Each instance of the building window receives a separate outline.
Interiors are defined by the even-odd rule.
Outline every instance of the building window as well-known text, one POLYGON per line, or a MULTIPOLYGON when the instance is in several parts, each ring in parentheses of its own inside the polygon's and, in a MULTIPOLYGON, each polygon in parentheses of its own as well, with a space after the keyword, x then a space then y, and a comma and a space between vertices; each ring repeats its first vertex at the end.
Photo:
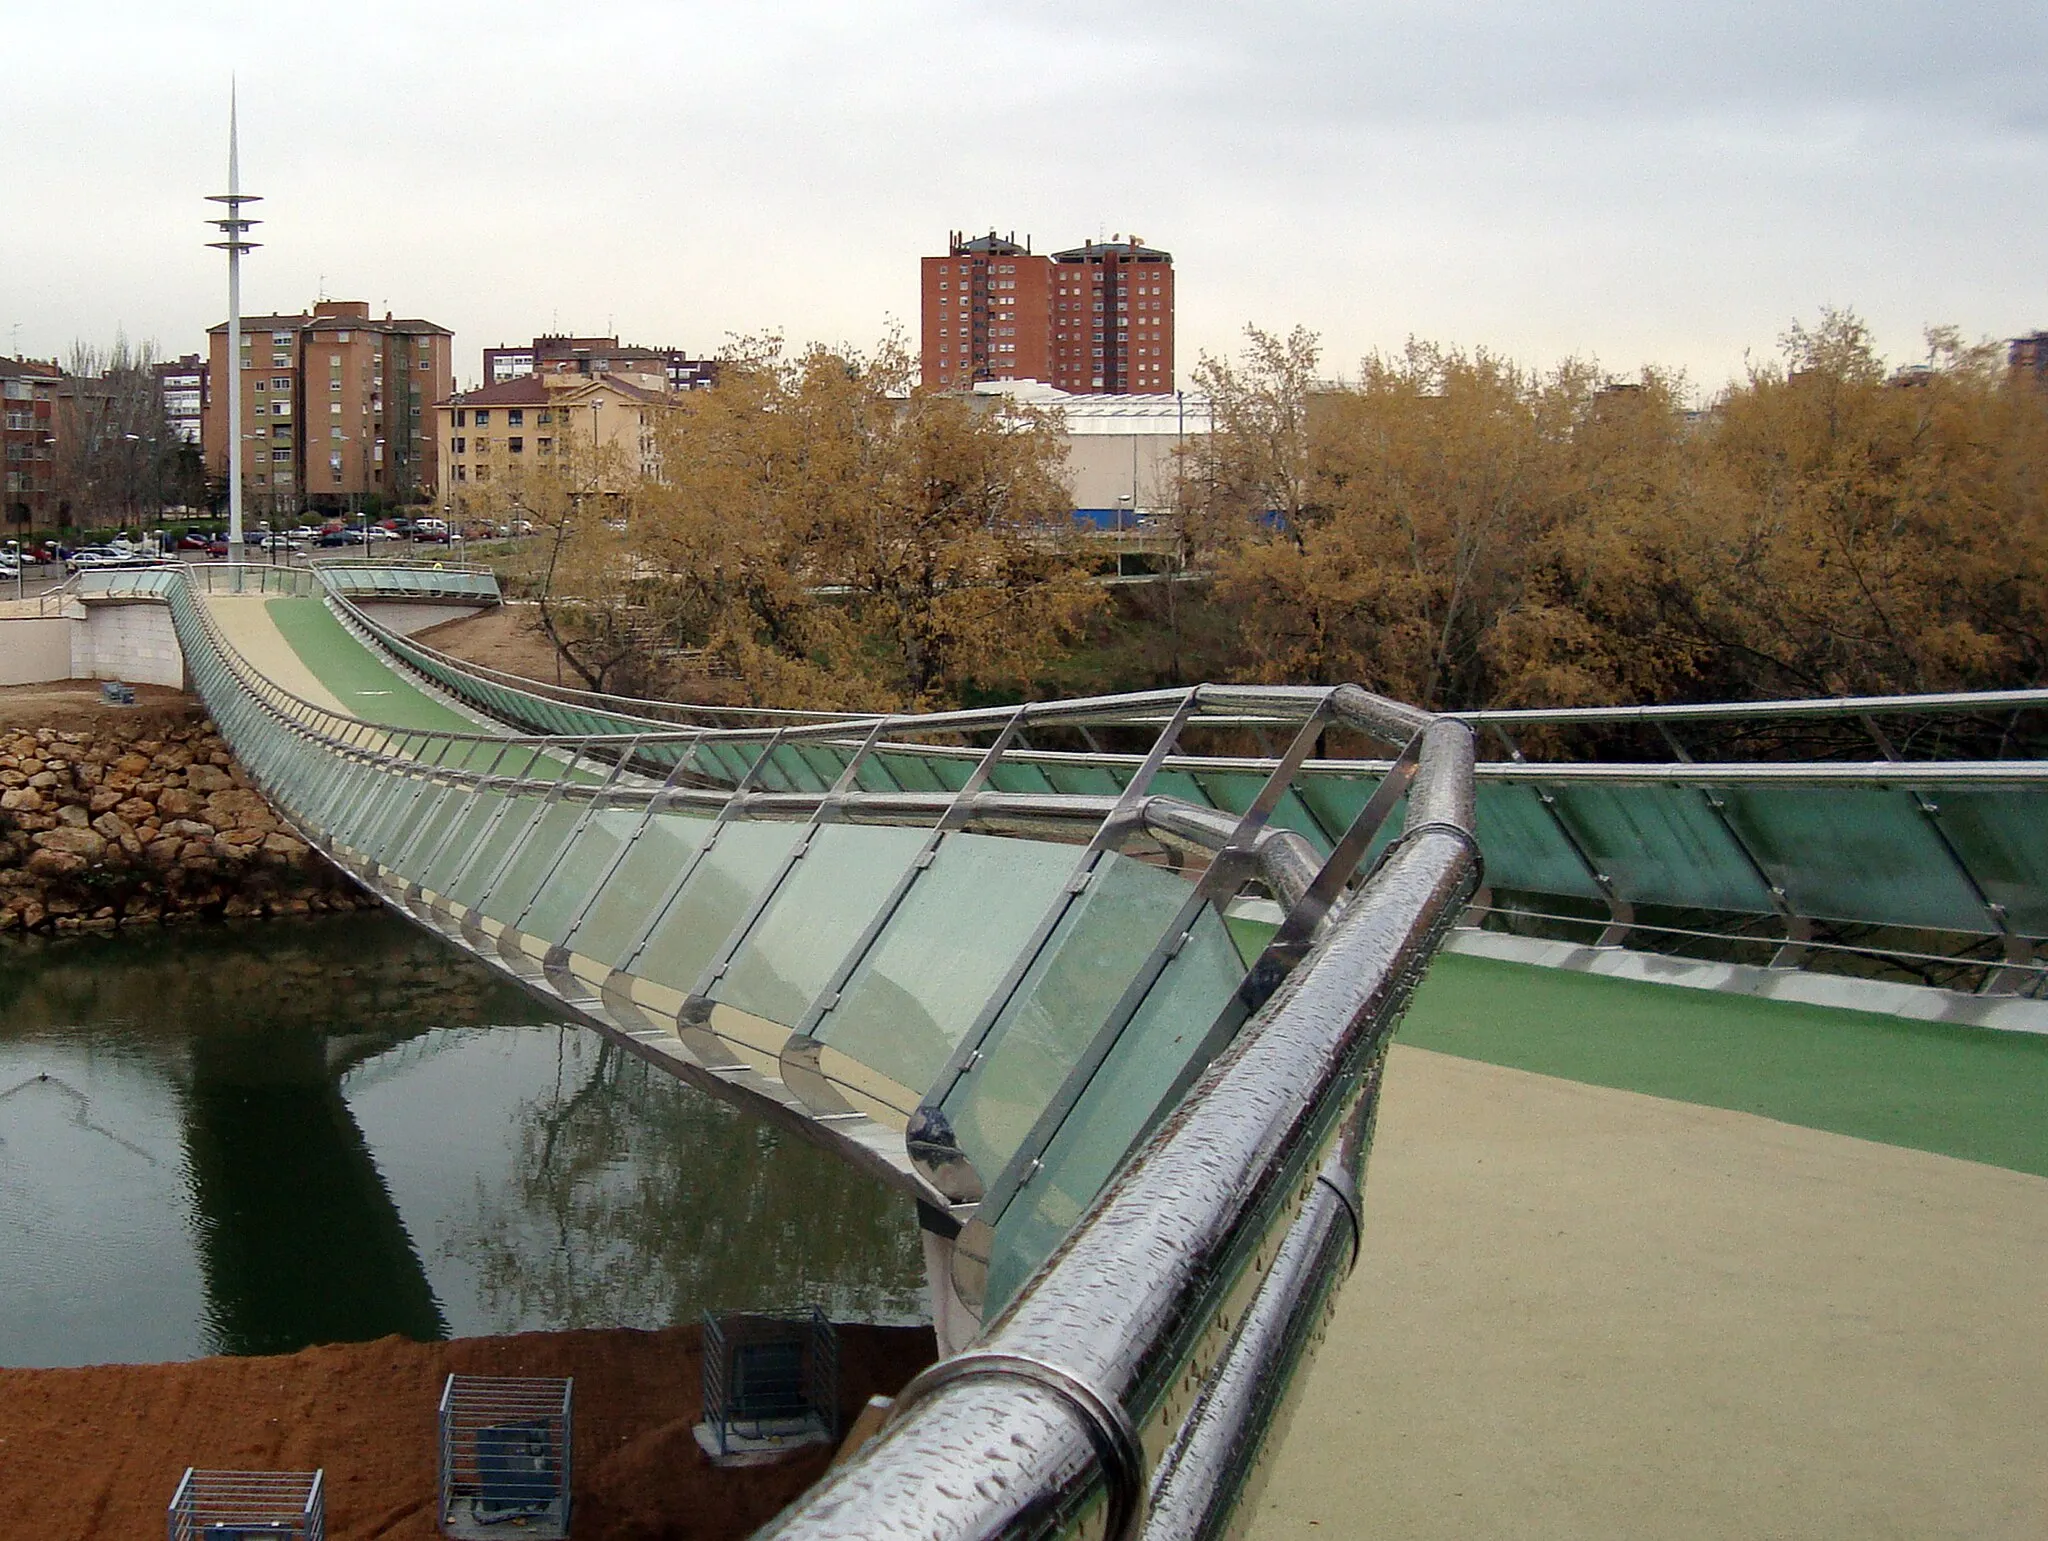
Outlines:
POLYGON ((550 425, 553 420, 552 410, 543 408, 537 412, 537 423, 542 426, 550 425))
POLYGON ((514 408, 507 411, 507 421, 509 427, 524 427, 524 413, 523 409, 514 408))
POLYGON ((467 481, 467 467, 459 464, 454 467, 454 481, 461 482, 467 481))
POLYGON ((554 442, 552 438, 543 437, 536 440, 537 450, 538 455, 546 456, 553 454, 554 442))
MULTIPOLYGON (((275 353, 272 357, 272 368, 279 368, 288 367, 292 361, 289 353, 275 353)), ((251 360, 245 357, 243 367, 253 367, 251 360)))
POLYGON ((480 465, 476 467, 476 474, 475 479, 480 482, 489 480, 490 474, 490 469, 488 466, 480 465))
POLYGON ((462 409, 457 409, 455 413, 455 426, 459 428, 466 426, 466 412, 462 409))
POLYGON ((474 414, 475 426, 480 428, 488 426, 490 415, 488 409, 477 409, 474 414))
POLYGON ((507 441, 508 453, 515 454, 522 454, 524 446, 523 436, 509 436, 507 441))
POLYGON ((452 439, 451 451, 455 454, 461 454, 466 453, 466 438, 458 436, 452 439))
POLYGON ((289 401, 279 400, 273 400, 271 407, 274 416, 289 416, 291 410, 289 401))
POLYGON ((491 451, 491 440, 487 437, 477 437, 474 447, 477 455, 488 455, 491 451))

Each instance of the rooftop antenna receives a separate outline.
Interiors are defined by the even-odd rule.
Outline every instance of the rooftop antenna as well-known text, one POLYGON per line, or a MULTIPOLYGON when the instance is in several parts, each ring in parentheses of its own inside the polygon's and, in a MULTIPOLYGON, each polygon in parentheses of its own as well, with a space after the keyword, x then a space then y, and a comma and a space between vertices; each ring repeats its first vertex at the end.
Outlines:
POLYGON ((225 239, 206 244, 227 253, 229 314, 227 346, 228 390, 228 422, 227 473, 229 492, 229 562, 238 564, 244 559, 242 457, 242 384, 240 371, 241 325, 239 264, 242 254, 260 245, 246 240, 247 233, 258 221, 243 216, 242 205, 260 200, 260 195, 246 194, 240 191, 238 151, 238 110, 236 82, 231 75, 230 137, 227 193, 207 196, 207 200, 225 205, 224 217, 208 221, 220 230, 225 239))

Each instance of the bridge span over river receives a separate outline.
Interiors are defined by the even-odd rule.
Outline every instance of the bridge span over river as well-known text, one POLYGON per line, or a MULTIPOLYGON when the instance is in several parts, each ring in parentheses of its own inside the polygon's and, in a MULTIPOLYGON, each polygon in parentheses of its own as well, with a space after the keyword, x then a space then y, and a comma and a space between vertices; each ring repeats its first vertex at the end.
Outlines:
POLYGON ((470 667, 402 634, 389 603, 495 601, 488 573, 343 564, 307 569, 208 566, 92 575, 83 600, 167 605, 190 681, 265 792, 302 835, 392 906, 661 1066, 832 1149, 915 1201, 943 1358, 905 1392, 887 1432, 776 1524, 782 1535, 1210 1534, 1232 1522, 1360 1240, 1360 1183, 1389 1039, 1438 947, 1483 951, 1995 1027, 2048 1027, 2036 941, 2048 933, 2048 778, 2019 733, 2043 695, 1440 717, 1356 689, 1212 686, 923 716, 869 717, 693 708, 591 696, 470 667), (1798 755, 1756 759, 1759 739, 1798 755))

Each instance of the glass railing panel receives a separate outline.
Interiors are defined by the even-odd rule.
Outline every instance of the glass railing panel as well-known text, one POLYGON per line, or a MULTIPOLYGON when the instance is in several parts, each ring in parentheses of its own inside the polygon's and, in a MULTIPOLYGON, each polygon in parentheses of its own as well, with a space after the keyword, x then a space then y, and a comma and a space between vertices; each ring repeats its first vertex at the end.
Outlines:
POLYGON ((2037 794, 2008 789, 1971 790, 1949 789, 1929 796, 1938 805, 1940 822, 1957 852, 1992 902, 2004 905, 2012 929, 2026 936, 2048 936, 2048 818, 2043 818, 2037 794))
POLYGON ((1042 768, 1055 791, 1069 795, 1117 796, 1123 789, 1123 781, 1106 767, 1055 762, 1044 764, 1042 768))
POLYGON ((1199 807, 1214 806, 1197 778, 1183 770, 1164 768, 1154 774, 1148 790, 1199 807))
POLYGON ((834 745, 808 742, 790 746, 791 751, 802 758, 819 789, 827 789, 836 784, 854 750, 850 748, 843 750, 834 745))
POLYGON ((480 906, 488 884, 541 808, 541 797, 537 793, 514 797, 504 815, 488 833, 481 848, 453 880, 449 891, 451 899, 466 906, 480 906))
POLYGON ((1191 930, 1189 941, 1160 974, 1137 1012, 1039 1157, 1043 1164, 997 1219, 988 1284, 988 1310, 998 1309, 1060 1243, 1124 1161, 1134 1142, 1165 1111, 1161 1106, 1177 1078, 1200 1051, 1206 1035, 1246 973, 1228 931, 1214 909, 1205 907, 1191 930))
POLYGON ((503 794, 473 791, 451 831, 434 845, 424 848, 427 853, 419 881, 427 889, 444 895, 455 875, 491 826, 494 817, 505 805, 503 794))
POLYGON ((690 990, 762 890, 770 882, 805 826, 795 823, 734 821, 725 825, 655 929, 632 972, 679 990, 690 990))
POLYGON ((728 786, 736 786, 761 751, 762 745, 722 740, 711 740, 701 744, 697 763, 708 775, 728 786))
POLYGON ((1005 759, 994 765, 988 782, 995 791, 1007 793, 1032 794, 1048 794, 1055 790, 1051 781, 1040 766, 1032 762, 1005 759))
POLYGON ((622 845, 639 823, 640 809, 619 807, 600 809, 582 829, 536 899, 521 930, 559 943, 567 934, 569 926, 596 885, 612 865, 622 845))
POLYGON ((839 1004, 819 1021, 816 1037, 921 1096, 930 1086, 1074 871, 1074 847, 972 834, 949 834, 844 988, 839 1004))
POLYGON ((890 747, 878 749, 872 758, 886 765, 889 774, 901 790, 916 793, 944 792, 956 789, 940 779, 935 772, 929 759, 915 750, 890 747))
POLYGON ((1609 876, 1621 897, 1631 902, 1768 914, 1773 898, 1699 788, 1674 786, 1608 787, 1561 784, 1554 788, 1557 806, 1597 868, 1609 876))
POLYGON ((545 882, 563 843, 587 809, 585 803, 557 800, 548 805, 537 826, 521 844, 503 881, 479 902, 481 908, 493 918, 507 925, 519 925, 519 918, 545 882))
POLYGON ((1103 858, 1086 891, 1075 900, 985 1040, 980 1061, 948 1091, 943 1107, 961 1147, 985 1180, 994 1180, 1059 1088, 1082 1048, 1091 1040, 1187 899, 1190 889, 1183 879, 1130 858, 1111 853, 1103 858))
POLYGON ((676 877, 701 844, 712 825, 709 815, 675 811, 658 813, 647 821, 619 867, 605 882, 570 946, 578 953, 615 964, 638 937, 676 877))
MULTIPOLYGON (((1224 772, 1205 775, 1202 779, 1205 788, 1221 809, 1241 815, 1255 802, 1269 777, 1259 772, 1224 772)), ((1317 850, 1327 852, 1345 827, 1340 825, 1334 834, 1325 832, 1291 786, 1281 794, 1268 821, 1270 827, 1290 829, 1304 836, 1317 850)))
POLYGON ((1475 789, 1477 836, 1485 854, 1487 882, 1497 888, 1571 895, 1602 903, 1604 895, 1532 786, 1482 782, 1475 789))
POLYGON ((927 840, 927 831, 912 827, 825 825, 818 829, 710 993, 713 998, 791 1028, 797 1026, 876 915, 927 840))
POLYGON ((1816 918, 1966 931, 1989 931, 1990 921, 1923 814, 1905 791, 1863 788, 1728 788, 1721 792, 1730 818, 1796 913, 1816 918))
POLYGON ((436 785, 430 789, 421 802, 422 814, 411 820, 400 837, 384 848, 383 863, 410 881, 418 881, 425 866, 443 838, 472 802, 474 790, 467 786, 436 785))
POLYGON ((366 855, 396 851, 403 834, 431 807, 430 796, 434 789, 431 783, 422 778, 393 776, 390 790, 364 824, 360 847, 366 855))

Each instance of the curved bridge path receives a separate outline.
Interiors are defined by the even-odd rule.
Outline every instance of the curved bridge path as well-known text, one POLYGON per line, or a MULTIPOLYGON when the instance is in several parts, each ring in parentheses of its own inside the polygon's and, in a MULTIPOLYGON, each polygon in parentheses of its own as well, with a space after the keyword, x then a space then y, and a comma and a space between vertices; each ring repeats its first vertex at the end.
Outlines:
MULTIPOLYGON (((1205 1534, 1231 1523, 1271 1470, 1277 1429, 1358 1249, 1361 1180, 1392 1029, 1446 930, 1468 905, 1605 927, 1580 967, 1680 970, 1615 948, 1631 934, 1731 920, 1730 934, 1780 933, 1775 969, 1714 964, 1715 982, 1769 995, 1840 990, 1786 966, 1827 947, 1815 923, 1958 933, 1978 994, 1875 986, 1891 1015, 2037 1027, 2048 892, 2039 762, 1754 765, 1474 763, 1472 729, 1355 690, 1213 687, 907 719, 716 712, 579 696, 462 665, 389 629, 365 604, 495 594, 487 574, 371 568, 215 569, 108 576, 99 591, 168 603, 191 677, 246 764, 297 829, 393 906, 672 1071, 834 1149, 916 1201, 944 1360, 903 1394, 889 1432, 770 1528, 777 1534, 1205 1534)), ((1537 1082, 1553 1069, 1647 1103, 1673 1090, 1575 1063, 1527 1064, 1497 1038, 1438 1046, 1515 1067, 1471 1072, 1537 1082)), ((1494 1001, 1480 1027, 1537 1020, 1494 1001)), ((1479 1102, 1541 1103, 1502 1082, 1479 1102)))

